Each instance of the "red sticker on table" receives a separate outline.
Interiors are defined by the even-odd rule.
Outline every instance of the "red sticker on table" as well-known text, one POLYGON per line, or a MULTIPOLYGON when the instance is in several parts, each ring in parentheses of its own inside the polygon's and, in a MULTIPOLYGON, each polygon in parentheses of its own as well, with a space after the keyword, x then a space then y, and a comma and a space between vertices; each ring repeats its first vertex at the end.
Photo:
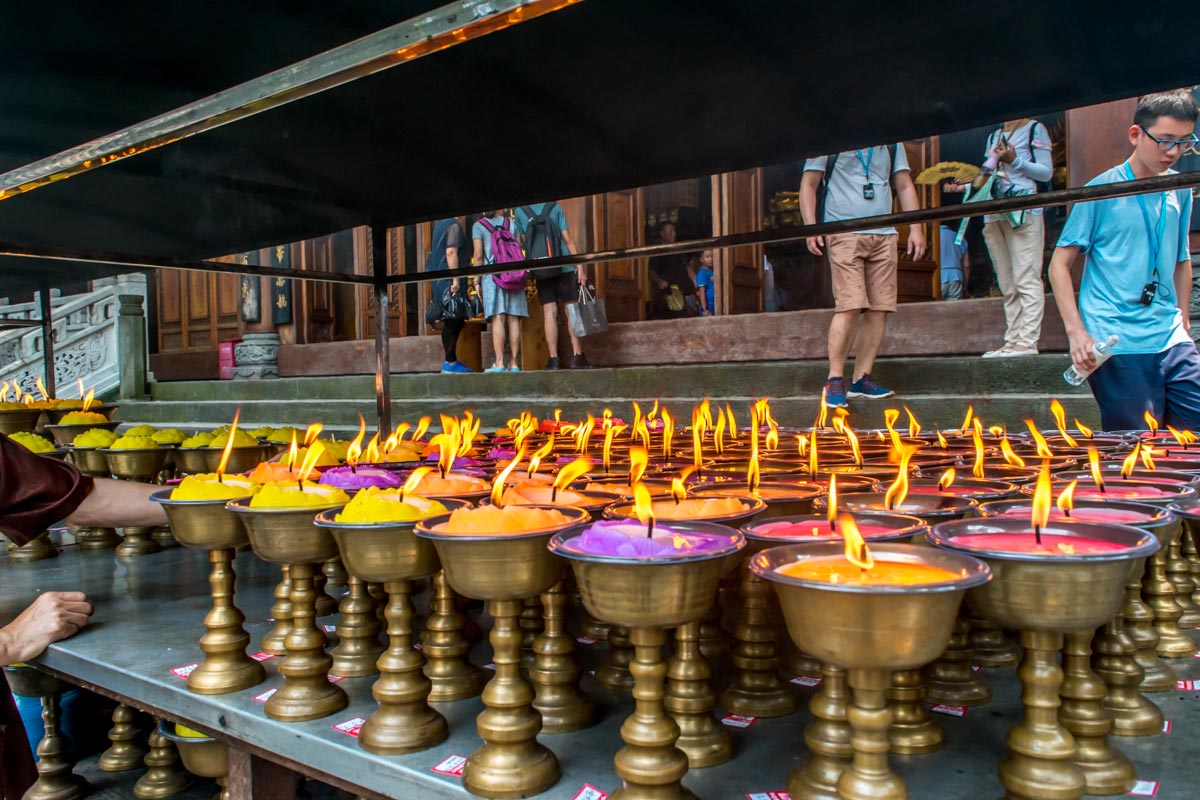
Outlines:
POLYGON ((259 662, 264 662, 273 658, 275 658, 275 655, 264 652, 259 652, 248 656, 253 660, 259 662))
POLYGON ((758 717, 732 714, 725 714, 720 721, 725 725, 731 727, 744 729, 749 728, 757 721, 758 717))
POLYGON ((584 636, 576 637, 576 641, 581 644, 588 645, 592 645, 596 644, 598 640, 592 637, 584 636))
POLYGON ((1146 797, 1155 797, 1159 788, 1159 784, 1157 781, 1137 780, 1128 794, 1131 796, 1146 797))
POLYGON ((785 791, 771 791, 773 792, 749 793, 746 794, 747 800, 791 800, 790 794, 785 791))
POLYGON ((942 704, 933 704, 930 709, 933 712, 945 715, 957 717, 965 717, 969 710, 968 706, 942 704))
POLYGON ((1193 680, 1180 680, 1176 682, 1176 689, 1182 691, 1198 691, 1197 681, 1193 680))
POLYGON ((807 687, 813 687, 820 686, 823 681, 823 677, 811 677, 802 675, 798 675, 790 679, 790 683, 807 687))
POLYGON ((1173 725, 1172 721, 1166 720, 1163 725, 1162 733, 1167 734, 1171 733, 1173 725))
POLYGON ((446 758, 433 767, 432 771, 438 773, 457 777, 461 777, 463 773, 463 768, 468 758, 458 755, 451 755, 446 758))
POLYGON ((253 699, 256 702, 264 703, 277 692, 277 688, 272 688, 254 696, 253 699))
POLYGON ((572 800, 606 800, 608 797, 607 793, 589 784, 585 783, 572 798, 572 800))
POLYGON ((352 736, 357 737, 362 726, 365 722, 365 718, 356 717, 333 725, 334 729, 352 736))
POLYGON ((197 662, 192 664, 186 665, 174 668, 169 671, 177 678, 185 679, 189 677, 190 675, 199 665, 197 662))

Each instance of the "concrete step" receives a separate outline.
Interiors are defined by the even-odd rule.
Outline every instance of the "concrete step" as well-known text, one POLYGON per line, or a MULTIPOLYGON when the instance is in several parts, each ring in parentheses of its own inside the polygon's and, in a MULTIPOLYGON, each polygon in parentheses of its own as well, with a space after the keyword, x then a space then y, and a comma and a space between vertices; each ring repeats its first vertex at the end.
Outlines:
MULTIPOLYGON (((786 361, 478 375, 405 375, 392 377, 393 420, 414 420, 423 415, 472 409, 492 428, 528 409, 543 417, 560 407, 567 419, 610 407, 619 415, 630 417, 635 399, 646 411, 656 397, 678 417, 688 417, 691 407, 705 396, 720 404, 731 403, 739 419, 746 416, 747 403, 758 397, 770 397, 776 418, 783 424, 809 425, 815 417, 827 368, 823 361, 786 361)), ((878 382, 897 391, 897 396, 883 401, 855 400, 850 403, 854 424, 861 427, 881 426, 884 408, 908 406, 925 427, 959 425, 969 404, 988 422, 1020 427, 1023 419, 1033 417, 1042 427, 1053 424, 1048 405, 1052 396, 1062 399, 1069 415, 1093 426, 1099 422, 1096 407, 1088 391, 1066 385, 1061 378, 1066 356, 1047 355, 1026 358, 985 360, 975 357, 904 358, 880 360, 875 371, 878 382)), ((336 427, 356 427, 359 412, 370 421, 374 416, 374 381, 365 375, 252 381, 186 382, 164 383, 153 386, 153 402, 124 402, 118 416, 123 420, 161 424, 217 425, 227 422, 240 406, 246 424, 305 424, 317 420, 336 427)))

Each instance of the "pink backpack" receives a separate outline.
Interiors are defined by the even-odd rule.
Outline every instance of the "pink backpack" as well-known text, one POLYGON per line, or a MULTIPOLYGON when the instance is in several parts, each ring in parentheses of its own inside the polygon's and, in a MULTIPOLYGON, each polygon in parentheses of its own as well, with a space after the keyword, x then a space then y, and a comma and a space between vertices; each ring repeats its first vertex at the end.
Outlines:
MULTIPOLYGON (((487 220, 482 218, 478 221, 490 232, 493 260, 495 264, 518 262, 525 260, 524 254, 510 228, 509 219, 505 217, 501 227, 497 228, 487 220)), ((527 270, 520 270, 493 274, 492 279, 499 288, 508 291, 525 290, 527 270)))

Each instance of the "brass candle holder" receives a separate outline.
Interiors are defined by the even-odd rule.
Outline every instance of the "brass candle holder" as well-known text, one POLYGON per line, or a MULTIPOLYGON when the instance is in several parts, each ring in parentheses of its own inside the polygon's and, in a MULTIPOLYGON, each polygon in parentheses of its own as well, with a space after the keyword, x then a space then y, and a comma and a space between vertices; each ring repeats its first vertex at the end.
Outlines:
MULTIPOLYGON (((19 409, 0 410, 0 433, 8 435, 25 432, 34 432, 42 415, 42 410, 21 408, 19 409)), ((63 444, 55 439, 56 443, 63 444)))
POLYGON ((172 489, 151 494, 151 499, 164 507, 173 535, 184 546, 208 551, 211 567, 209 580, 213 605, 204 618, 205 632, 198 643, 205 657, 187 678, 188 690, 198 694, 225 694, 254 686, 265 680, 265 670, 261 664, 248 657, 246 650, 250 638, 243 626, 245 617, 236 605, 234 559, 237 549, 249 542, 241 520, 226 509, 227 499, 189 501, 171 500, 172 489))
POLYGON ((586 728, 593 724, 595 717, 593 700, 578 687, 582 669, 575 656, 576 642, 566 631, 565 614, 567 599, 562 580, 541 595, 541 605, 544 616, 544 628, 533 644, 534 660, 528 671, 530 682, 534 685, 535 695, 533 706, 543 717, 542 733, 564 733, 586 728))
POLYGON ((614 800, 667 800, 693 797, 680 783, 689 769, 689 756, 676 746, 681 731, 676 721, 664 711, 664 682, 669 669, 662 656, 666 628, 695 623, 711 604, 727 559, 736 555, 745 544, 742 535, 724 526, 701 522, 671 522, 670 527, 681 532, 705 533, 726 543, 708 551, 643 559, 591 554, 578 549, 576 531, 557 534, 549 545, 552 551, 570 560, 586 608, 597 618, 628 626, 636 654, 633 663, 635 710, 620 728, 625 747, 614 757, 614 769, 624 784, 610 795, 614 800))
POLYGON ((809 758, 804 764, 793 769, 788 777, 787 788, 789 795, 797 800, 840 800, 837 790, 837 782, 843 772, 851 765, 853 754, 851 729, 848 720, 848 696, 845 669, 825 663, 820 670, 821 686, 811 699, 809 709, 813 719, 805 727, 803 735, 809 758))
POLYGON ((146 483, 155 483, 162 469, 169 451, 165 448, 157 448, 118 450, 100 448, 99 452, 104 455, 111 475, 115 478, 146 483))
POLYGON ((366 581, 350 575, 347 579, 348 591, 339 604, 340 617, 337 626, 339 642, 331 653, 333 660, 331 673, 344 677, 359 677, 377 674, 376 661, 385 648, 379 637, 381 626, 376 611, 376 603, 367 591, 366 581))
MULTIPOLYGON (((87 423, 67 425, 53 424, 45 426, 46 431, 49 432, 55 444, 61 447, 72 444, 75 438, 86 431, 99 428, 109 431, 114 431, 120 426, 121 422, 109 421, 102 423, 87 423)), ((17 412, 0 412, 0 414, 13 413, 17 412)), ((33 431, 32 427, 22 429, 33 431)))
MULTIPOLYGON (((987 550, 966 544, 959 537, 979 533, 1031 534, 1028 520, 993 518, 979 520, 963 520, 936 526, 928 537, 935 546, 978 555, 993 569, 994 581, 971 591, 967 598, 973 609, 1003 626, 1019 629, 1025 653, 1018 675, 1021 679, 1025 718, 1005 736, 1012 753, 999 767, 999 776, 1010 797, 1036 800, 1051 797, 1069 800, 1095 788, 1111 787, 1113 771, 1121 771, 1116 759, 1082 760, 1076 740, 1059 719, 1063 673, 1055 658, 1066 633, 1089 632, 1115 617, 1121 605, 1123 588, 1133 564, 1159 550, 1159 542, 1145 531, 1118 525, 1050 522, 1041 533, 1100 540, 1121 546, 1121 550, 1075 554, 987 550)), ((1086 639, 1078 636, 1073 643, 1072 668, 1080 675, 1086 639)), ((1090 753, 1098 753, 1105 737, 1091 728, 1090 753)))
POLYGON ((192 776, 181 766, 179 756, 173 743, 159 732, 160 723, 156 719, 155 726, 148 739, 149 749, 143 761, 148 771, 134 784, 133 795, 140 800, 160 800, 177 794, 192 783, 192 776))
POLYGON ((158 726, 159 735, 175 745, 184 768, 187 772, 202 778, 215 779, 221 790, 213 800, 229 800, 229 791, 227 787, 229 767, 228 762, 228 747, 225 743, 210 737, 178 734, 176 724, 160 720, 158 726))
MULTIPOLYGON (((175 450, 174 459, 177 472, 183 475, 213 473, 216 470, 208 467, 209 460, 204 448, 186 448, 180 447, 175 450)), ((226 465, 227 471, 230 465, 226 465)))
POLYGON ((464 633, 465 617, 457 607, 456 596, 446 579, 444 570, 439 570, 433 577, 433 593, 431 612, 426 622, 422 644, 426 662, 424 670, 432 685, 429 695, 430 702, 444 702, 461 700, 480 695, 488 677, 481 668, 471 663, 468 657, 470 642, 464 633))
POLYGON ((43 735, 36 748, 38 776, 21 800, 81 800, 92 789, 84 778, 74 773, 74 764, 67 756, 67 744, 58 725, 61 713, 60 697, 65 685, 60 680, 31 667, 20 665, 10 665, 3 668, 11 691, 19 696, 40 698, 42 707, 43 735))
POLYGON ((1084 771, 1086 788, 1089 793, 1103 795, 1126 794, 1133 786, 1137 774, 1130 760, 1108 744, 1107 735, 1112 732, 1114 715, 1103 703, 1108 689, 1090 665, 1092 631, 1074 631, 1066 634, 1062 657, 1063 682, 1060 691, 1061 706, 1058 719, 1076 740, 1077 752, 1074 762, 1084 771))
MULTIPOLYGON (((381 583, 388 598, 384 613, 387 624, 388 646, 376 663, 379 676, 371 690, 379 706, 362 725, 358 739, 363 750, 384 755, 399 755, 426 749, 444 741, 448 735, 448 726, 444 717, 428 705, 431 683, 424 673, 425 657, 414 645, 412 581, 435 574, 439 568, 437 553, 431 543, 414 535, 414 522, 356 524, 337 522, 335 509, 317 515, 316 525, 332 534, 347 570, 357 581, 381 583)), ((468 505, 461 501, 444 500, 444 504, 451 509, 468 505)))
MULTIPOLYGON (((268 457, 266 447, 257 446, 234 447, 230 448, 228 460, 225 466, 225 472, 231 474, 249 472, 268 457)), ((225 447, 204 447, 192 449, 203 458, 203 473, 216 473, 221 463, 222 456, 225 451, 225 447)), ((176 452, 186 452, 180 449, 176 452)), ((189 461, 189 467, 194 465, 189 461)))
POLYGON ((990 621, 972 614, 969 618, 970 629, 969 642, 974 655, 974 662, 980 666, 993 668, 1014 666, 1019 658, 1019 651, 1015 643, 1008 639, 1001 628, 990 621))
POLYGON ((139 768, 147 751, 146 747, 139 740, 139 731, 135 724, 135 715, 133 709, 126 705, 120 703, 111 714, 112 726, 106 737, 111 741, 110 747, 99 757, 98 766, 101 770, 108 772, 121 772, 139 768))
POLYGON ((546 592, 562 578, 562 563, 545 548, 552 534, 576 528, 589 521, 588 512, 566 507, 553 509, 568 518, 563 525, 548 529, 523 532, 469 535, 439 533, 438 529, 449 517, 443 516, 421 521, 415 528, 419 536, 433 540, 451 588, 468 597, 485 600, 494 624, 490 635, 496 672, 483 690, 484 711, 477 717, 477 729, 484 744, 469 757, 463 769, 463 785, 470 793, 489 798, 518 798, 541 792, 557 782, 560 772, 556 756, 535 739, 541 728, 541 715, 532 707, 533 689, 520 675, 520 631, 517 625, 522 599, 546 592))
POLYGON ((843 800, 872 800, 908 797, 904 782, 888 767, 889 731, 893 716, 885 698, 891 670, 914 669, 932 660, 945 646, 965 590, 989 580, 988 566, 970 557, 902 544, 878 544, 871 548, 875 563, 892 562, 928 565, 948 570, 957 576, 947 582, 906 585, 852 585, 796 578, 779 572, 781 567, 812 558, 841 557, 842 543, 783 545, 765 550, 751 558, 750 567, 759 577, 772 582, 782 606, 789 633, 801 649, 847 670, 848 683, 853 690, 853 703, 848 710, 853 754, 851 763, 836 780, 837 796, 843 800))
POLYGON ((630 668, 635 650, 630 640, 630 630, 624 626, 610 624, 607 635, 608 654, 603 663, 596 669, 595 680, 598 686, 615 691, 628 691, 632 689, 634 681, 630 668))
POLYGON ((700 623, 688 622, 675 627, 674 652, 667 664, 666 683, 663 698, 663 707, 680 729, 676 747, 687 756, 689 768, 702 768, 724 763, 734 756, 734 744, 732 734, 713 714, 716 698, 711 686, 712 670, 709 662, 700 650, 700 623))
POLYGON ((319 564, 337 555, 337 546, 329 531, 316 527, 314 517, 320 511, 333 507, 252 508, 247 500, 234 500, 227 505, 242 519, 252 548, 259 557, 271 563, 288 564, 291 583, 292 627, 285 640, 286 655, 277 669, 283 678, 282 684, 265 704, 265 712, 270 718, 288 722, 296 722, 320 718, 347 707, 348 697, 341 687, 327 680, 332 659, 324 650, 325 636, 315 625, 316 603, 314 580, 319 564))
POLYGON ((290 598, 292 585, 289 574, 289 566, 280 564, 281 578, 276 585, 273 594, 274 602, 270 610, 273 627, 261 639, 259 649, 263 652, 278 656, 286 655, 285 641, 292 628, 292 607, 290 598))
POLYGON ((60 552, 51 540, 48 531, 44 531, 20 547, 10 540, 7 544, 8 559, 13 562, 32 562, 57 557, 60 552))
POLYGON ((1178 620, 1179 624, 1189 628, 1200 627, 1200 607, 1193 595, 1200 589, 1200 585, 1193 577, 1193 571, 1200 567, 1197 557, 1197 537, 1200 533, 1200 498, 1173 503, 1170 508, 1181 517, 1183 527, 1180 537, 1176 537, 1168 548, 1167 569, 1169 577, 1176 589, 1176 598, 1183 612, 1178 620))

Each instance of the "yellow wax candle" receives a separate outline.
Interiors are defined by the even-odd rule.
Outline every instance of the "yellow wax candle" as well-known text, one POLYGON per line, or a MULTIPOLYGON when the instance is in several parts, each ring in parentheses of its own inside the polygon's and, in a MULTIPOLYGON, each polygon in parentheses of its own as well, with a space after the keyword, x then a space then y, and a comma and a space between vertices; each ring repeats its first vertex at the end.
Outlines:
POLYGON ((140 424, 132 427, 123 433, 127 436, 143 436, 152 437, 157 431, 156 427, 146 424, 140 424))
POLYGON ((450 518, 436 528, 438 533, 471 535, 478 534, 495 535, 518 534, 560 526, 569 521, 567 516, 555 510, 517 506, 489 506, 474 508, 459 508, 452 512, 450 518))
POLYGON ((170 496, 171 500, 192 501, 227 499, 234 499, 249 496, 258 492, 260 488, 259 484, 249 479, 236 476, 221 476, 213 474, 198 474, 186 476, 178 486, 174 488, 170 496))
POLYGON ((313 507, 334 505, 347 503, 350 499, 341 489, 305 481, 302 485, 292 482, 267 484, 253 497, 249 505, 253 508, 313 507))
POLYGON ((36 434, 25 432, 19 432, 10 434, 9 438, 13 441, 19 443, 27 449, 35 453, 43 453, 55 451, 56 447, 53 443, 43 437, 36 434))
POLYGON ((208 432, 200 432, 184 440, 180 444, 180 449, 193 449, 210 446, 215 436, 208 432))
POLYGON ((779 567, 777 571, 784 576, 807 580, 848 585, 912 585, 942 583, 961 577, 958 573, 928 564, 876 560, 872 568, 864 570, 841 556, 808 559, 779 567))
POLYGON ((63 416, 59 424, 64 425, 76 425, 85 424, 104 423, 108 421, 107 417, 103 414, 92 412, 77 411, 71 412, 63 416))
MULTIPOLYGON (((242 430, 239 429, 234 432, 234 447, 255 447, 258 443, 254 438, 242 430)), ((225 431, 215 436, 210 442, 208 446, 212 447, 223 448, 227 445, 229 438, 229 432, 225 431)))
POLYGON ((124 435, 119 438, 112 443, 109 448, 115 450, 141 450, 154 449, 158 448, 159 444, 148 436, 124 435))
POLYGON ((405 496, 402 501, 398 491, 376 487, 370 487, 359 491, 344 509, 335 516, 335 521, 351 524, 361 524, 399 522, 409 522, 440 514, 446 513, 446 507, 438 501, 416 496, 405 496))
POLYGON ((166 428, 168 429, 159 430, 151 434, 151 438, 160 444, 180 444, 188 438, 186 433, 176 428, 166 428))
POLYGON ((107 448, 119 438, 116 433, 102 428, 94 428, 86 431, 75 437, 73 441, 73 446, 81 448, 107 448))

